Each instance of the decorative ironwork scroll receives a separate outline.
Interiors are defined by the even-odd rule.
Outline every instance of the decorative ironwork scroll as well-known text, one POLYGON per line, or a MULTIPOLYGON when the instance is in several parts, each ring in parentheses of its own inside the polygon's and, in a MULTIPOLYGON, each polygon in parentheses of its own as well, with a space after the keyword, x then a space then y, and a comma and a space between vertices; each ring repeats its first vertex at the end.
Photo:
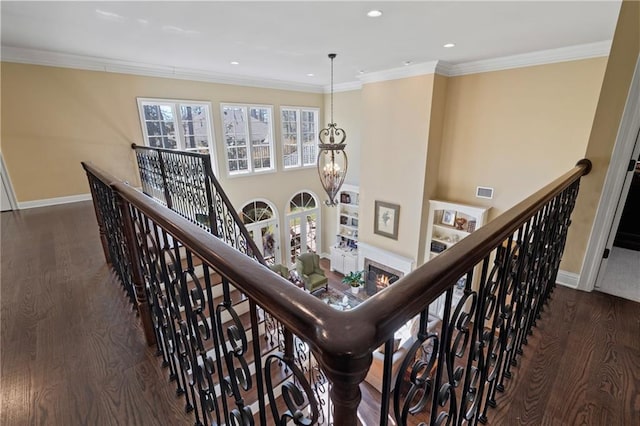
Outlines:
POLYGON ((194 223, 204 228, 233 247, 264 264, 263 257, 213 173, 209 154, 205 154, 157 148, 144 147, 133 144, 132 147, 135 151, 143 192, 194 223))
POLYGON ((583 159, 575 168, 396 283, 348 312, 337 311, 270 272, 221 189, 201 157, 167 152, 166 163, 162 151, 137 159, 143 165, 148 194, 161 197, 185 219, 90 165, 85 164, 103 244, 115 271, 132 301, 147 304, 146 314, 157 344, 157 353, 197 425, 310 424, 356 425, 359 415, 378 416, 374 424, 387 425, 391 417, 399 425, 479 424, 487 421, 518 361, 554 287, 581 178, 589 169, 589 162, 583 159), (379 406, 380 412, 358 413, 362 383, 372 360, 372 352, 384 341, 381 399, 367 405, 368 410, 379 406), (394 334, 402 327, 402 348, 394 353, 394 334), (209 224, 193 222, 206 210, 209 224), (209 226, 211 236, 198 228, 209 226), (258 261, 246 262, 245 253, 258 261), (168 175, 175 182, 165 183, 168 175))

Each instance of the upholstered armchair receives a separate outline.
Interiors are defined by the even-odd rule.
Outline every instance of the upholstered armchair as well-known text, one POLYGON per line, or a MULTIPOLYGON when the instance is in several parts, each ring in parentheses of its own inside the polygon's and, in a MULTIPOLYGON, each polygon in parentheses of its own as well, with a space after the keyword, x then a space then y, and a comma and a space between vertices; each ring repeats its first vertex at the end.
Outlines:
POLYGON ((306 290, 312 292, 323 287, 328 290, 328 279, 325 275, 324 271, 319 267, 319 255, 312 253, 305 253, 298 256, 296 260, 296 270, 303 282, 306 290))
POLYGON ((289 279, 289 269, 285 266, 281 264, 272 264, 274 265, 269 265, 269 269, 285 278, 285 279, 289 279))

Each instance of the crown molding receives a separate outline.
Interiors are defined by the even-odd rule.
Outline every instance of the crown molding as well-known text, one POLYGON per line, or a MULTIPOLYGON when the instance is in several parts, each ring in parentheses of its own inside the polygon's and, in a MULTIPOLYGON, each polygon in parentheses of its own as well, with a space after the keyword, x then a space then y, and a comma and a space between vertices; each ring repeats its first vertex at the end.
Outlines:
POLYGON ((456 76, 525 67, 592 58, 605 56, 609 56, 612 40, 605 41, 545 50, 502 57, 450 65, 445 75, 452 76, 456 76))
MULTIPOLYGON (((147 76, 207 82, 214 83, 314 93, 330 93, 330 86, 320 86, 307 84, 252 78, 193 69, 165 66, 56 52, 10 47, 2 47, 2 61, 38 65, 147 76)), ((454 64, 441 61, 433 61, 363 74, 355 81, 334 85, 334 93, 361 89, 363 84, 399 79, 435 73, 446 76, 457 76, 576 60, 607 56, 610 51, 612 40, 598 42, 476 61, 454 64)))
POLYGON ((39 50, 3 46, 1 50, 2 61, 27 64, 117 73, 186 80, 264 88, 317 93, 323 93, 323 86, 287 82, 276 80, 258 79, 194 69, 148 64, 139 62, 127 61, 39 50))
POLYGON ((431 74, 435 73, 436 68, 439 61, 431 61, 391 69, 374 72, 366 73, 359 76, 359 80, 364 84, 376 82, 400 79, 422 75, 431 74))
MULTIPOLYGON (((362 81, 353 81, 349 82, 337 84, 334 85, 334 93, 351 91, 356 90, 360 90, 362 87, 362 81)), ((331 87, 332 86, 328 85, 323 87, 323 93, 327 94, 331 92, 331 87)))

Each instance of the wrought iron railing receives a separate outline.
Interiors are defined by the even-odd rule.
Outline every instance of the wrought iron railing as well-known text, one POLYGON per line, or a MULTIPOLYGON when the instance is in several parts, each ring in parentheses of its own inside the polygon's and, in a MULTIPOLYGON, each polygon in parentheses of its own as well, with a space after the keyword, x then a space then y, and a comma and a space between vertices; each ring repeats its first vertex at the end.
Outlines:
MULTIPOLYGON (((100 224, 113 223, 124 228, 122 233, 141 316, 145 316, 179 393, 184 394, 187 409, 194 411, 197 424, 284 424, 288 419, 295 424, 357 425, 359 417, 364 424, 475 424, 486 421, 509 377, 554 286, 581 177, 590 171, 590 162, 582 159, 575 168, 433 259, 349 311, 337 311, 212 236, 205 230, 85 163, 100 224), (394 355, 394 334, 404 327, 410 339, 401 358, 394 355), (382 378, 379 391, 366 384, 367 374, 379 366, 382 378), (430 311, 430 305, 439 298, 444 299, 443 313, 430 311), (380 356, 378 347, 383 343, 386 351, 380 356), (118 221, 103 216, 120 214, 118 221)), ((107 240, 117 237, 108 231, 107 240)))
POLYGON ((233 247, 264 264, 265 260, 212 171, 210 155, 192 152, 140 146, 132 144, 136 156, 143 192, 194 223, 204 228, 233 247))

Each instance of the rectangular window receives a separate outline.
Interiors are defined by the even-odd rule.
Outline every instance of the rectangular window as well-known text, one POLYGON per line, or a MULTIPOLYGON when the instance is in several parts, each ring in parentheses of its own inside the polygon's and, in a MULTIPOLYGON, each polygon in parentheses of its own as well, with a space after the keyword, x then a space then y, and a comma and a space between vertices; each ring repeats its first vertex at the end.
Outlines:
POLYGON ((148 146, 159 148, 175 149, 185 151, 193 151, 208 154, 213 152, 213 145, 210 103, 206 102, 138 98, 138 104, 144 139, 148 146))
POLYGON ((221 108, 222 112, 223 134, 225 142, 228 170, 230 175, 244 174, 258 172, 262 172, 275 169, 273 154, 272 119, 272 108, 268 106, 239 105, 223 104, 221 108))
POLYGON ((300 167, 315 166, 317 161, 317 148, 318 124, 319 110, 311 108, 283 107, 281 111, 282 140, 283 150, 283 164, 285 168, 293 168, 300 167))

